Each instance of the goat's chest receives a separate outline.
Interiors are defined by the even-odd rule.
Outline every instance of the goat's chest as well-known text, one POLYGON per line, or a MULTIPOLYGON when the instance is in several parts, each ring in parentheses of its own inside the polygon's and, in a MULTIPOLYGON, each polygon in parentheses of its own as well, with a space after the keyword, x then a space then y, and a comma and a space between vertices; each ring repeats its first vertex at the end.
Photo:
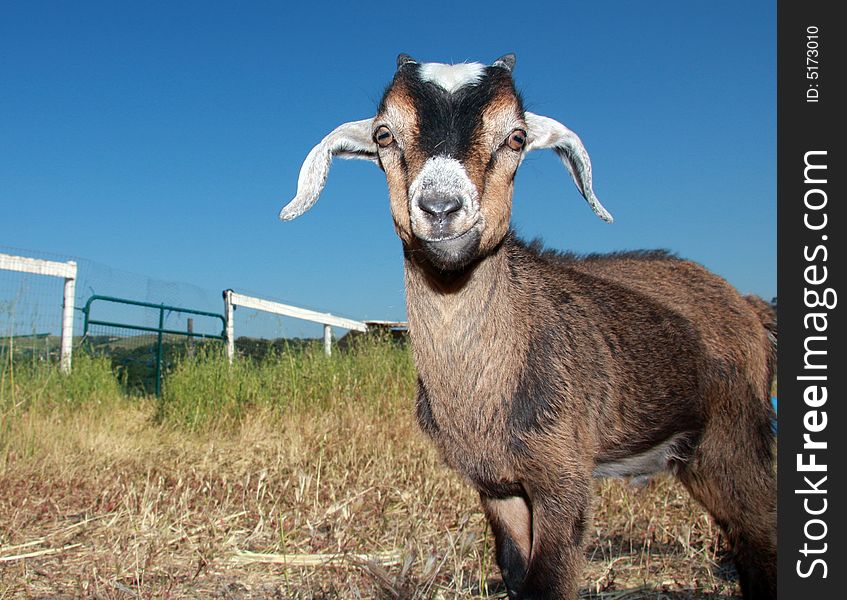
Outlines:
POLYGON ((501 496, 514 495, 516 488, 513 455, 508 445, 501 413, 490 406, 488 402, 466 402, 454 397, 453 401, 429 394, 424 386, 420 384, 417 402, 417 417, 422 428, 435 443, 446 463, 472 483, 477 489, 490 496, 501 496))

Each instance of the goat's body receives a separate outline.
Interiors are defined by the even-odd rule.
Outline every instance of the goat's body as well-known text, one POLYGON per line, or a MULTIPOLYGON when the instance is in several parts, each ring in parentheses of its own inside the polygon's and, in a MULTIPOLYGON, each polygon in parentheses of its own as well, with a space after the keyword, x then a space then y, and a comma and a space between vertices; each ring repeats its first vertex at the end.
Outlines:
MULTIPOLYGON (((753 547, 772 554, 775 550, 771 522, 775 509, 773 500, 771 408, 769 398, 773 350, 760 310, 723 280, 696 264, 662 253, 626 253, 581 258, 539 251, 508 236, 497 250, 459 276, 443 277, 407 253, 406 270, 410 333, 420 378, 418 414, 422 427, 435 440, 447 463, 467 478, 487 501, 523 499, 530 513, 534 497, 554 495, 556 504, 582 507, 573 519, 585 523, 590 476, 640 476, 670 468, 734 536, 740 530, 755 529, 753 547), (753 525, 741 527, 738 514, 753 525), (743 472, 734 472, 733 460, 743 472)), ((735 550, 745 554, 743 539, 735 550)))
MULTIPOLYGON (((508 456, 525 451, 533 434, 560 430, 563 422, 572 424, 576 446, 593 467, 643 453, 686 431, 692 444, 708 421, 749 407, 738 406, 738 399, 728 398, 717 404, 708 398, 722 398, 722 389, 748 386, 762 400, 759 412, 763 429, 770 432, 769 361, 773 350, 765 328, 750 304, 727 283, 696 264, 661 253, 633 253, 577 258, 542 255, 510 237, 498 253, 474 268, 488 270, 500 261, 500 277, 469 275, 458 290, 438 289, 413 263, 408 268, 410 329, 423 389, 430 408, 424 407, 424 428, 438 440, 443 434, 464 442, 473 457, 479 455, 492 431, 503 431, 497 463, 509 464, 508 456), (440 431, 439 422, 451 424, 449 433, 440 431)), ((686 441, 678 438, 673 458, 684 461, 686 441)), ((453 450, 444 447, 448 460, 453 450)))
POLYGON ((670 468, 724 529, 735 553, 742 590, 747 600, 776 597, 775 492, 769 388, 773 364, 773 313, 762 300, 741 297, 729 284, 697 265, 656 251, 578 258, 528 247, 509 234, 514 177, 527 151, 548 148, 557 154, 596 216, 611 223, 612 218, 594 193, 591 160, 578 135, 555 119, 525 111, 511 75, 516 57, 507 54, 490 65, 421 63, 400 54, 395 74, 373 118, 339 125, 310 151, 301 169, 296 197, 279 213, 286 220, 302 215, 320 195, 333 156, 374 160, 385 172, 395 230, 404 244, 409 326, 419 380, 418 419, 448 462, 477 488, 497 542, 497 558, 511 598, 575 598, 582 552, 581 543, 590 508, 591 475, 637 477, 670 468))

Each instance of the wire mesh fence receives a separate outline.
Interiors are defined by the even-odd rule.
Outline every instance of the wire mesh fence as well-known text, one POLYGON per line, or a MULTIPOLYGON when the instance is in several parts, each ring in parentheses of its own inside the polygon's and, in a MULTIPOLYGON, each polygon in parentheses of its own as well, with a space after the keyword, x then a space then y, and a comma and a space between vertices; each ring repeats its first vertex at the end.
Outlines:
MULTIPOLYGON (((155 393, 158 367, 164 376, 182 357, 190 356, 202 348, 223 346, 222 341, 208 337, 222 335, 222 320, 180 309, 224 315, 223 290, 211 290, 184 283, 159 280, 79 257, 0 245, 0 253, 61 262, 72 260, 77 263, 73 344, 74 352, 85 351, 109 357, 117 373, 128 389, 142 393, 155 393), (86 324, 86 305, 95 296, 107 296, 131 300, 137 303, 92 302, 88 316, 92 323, 86 324), (169 307, 162 312, 160 321, 160 304, 169 307), (164 330, 160 343, 158 329, 164 330), (144 302, 156 306, 141 306, 144 302)), ((63 283, 61 279, 21 273, 0 269, 0 360, 4 366, 19 361, 42 362, 58 362, 62 321, 63 283)), ((321 324, 238 306, 232 315, 235 326, 235 351, 238 356, 258 360, 268 355, 323 346, 324 329, 321 324)), ((332 331, 334 343, 343 349, 349 331, 336 326, 332 331)), ((328 309, 333 307, 305 307, 313 310, 328 309)))
POLYGON ((2 271, 0 278, 0 355, 14 359, 39 362, 48 361, 58 361, 59 357, 62 316, 63 280, 51 277, 46 277, 28 273, 2 271))
MULTIPOLYGON (((159 336, 156 332, 136 328, 159 329, 159 308, 103 302, 91 309, 96 320, 109 324, 93 324, 86 329, 85 306, 96 295, 109 295, 152 304, 180 307, 220 314, 223 308, 222 293, 183 283, 163 281, 111 267, 97 262, 77 257, 0 245, 0 254, 61 262, 72 260, 77 263, 73 345, 74 352, 86 351, 108 356, 121 379, 131 391, 154 393, 156 380, 159 336)), ((6 369, 15 362, 58 362, 62 324, 63 283, 61 279, 0 269, 0 369, 6 369)), ((193 335, 162 335, 162 370, 166 371, 180 358, 213 341, 206 339, 209 335, 222 336, 222 321, 177 310, 167 310, 163 312, 162 328, 193 335)))

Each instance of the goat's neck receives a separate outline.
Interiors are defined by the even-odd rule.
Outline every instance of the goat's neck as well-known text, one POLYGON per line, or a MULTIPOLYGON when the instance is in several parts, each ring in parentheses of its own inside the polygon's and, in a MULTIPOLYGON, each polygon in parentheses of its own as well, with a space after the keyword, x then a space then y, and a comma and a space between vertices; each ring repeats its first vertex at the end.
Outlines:
POLYGON ((418 372, 434 404, 449 403, 454 406, 469 403, 477 412, 485 405, 491 406, 500 398, 489 398, 492 390, 508 393, 517 377, 516 370, 525 350, 521 344, 519 313, 515 305, 515 282, 510 275, 507 252, 503 246, 460 274, 445 275, 437 272, 407 251, 405 265, 407 307, 411 341, 418 372))

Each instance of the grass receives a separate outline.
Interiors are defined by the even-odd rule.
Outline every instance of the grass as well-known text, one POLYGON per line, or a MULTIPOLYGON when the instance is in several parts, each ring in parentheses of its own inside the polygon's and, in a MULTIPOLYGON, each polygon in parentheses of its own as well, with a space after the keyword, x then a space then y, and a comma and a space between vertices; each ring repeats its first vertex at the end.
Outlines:
POLYGON ((386 340, 361 338, 349 351, 336 353, 329 357, 324 354, 322 346, 312 345, 293 351, 273 353, 259 360, 242 360, 228 366, 222 348, 214 346, 204 348, 193 357, 184 359, 168 377, 158 415, 158 420, 193 431, 229 428, 257 410, 278 415, 308 411, 332 411, 339 403, 350 404, 373 415, 393 415, 403 399, 414 398, 415 374, 409 353, 386 340))
MULTIPOLYGON (((505 596, 493 556, 493 543, 474 492, 445 467, 414 421, 412 405, 416 377, 407 350, 385 341, 369 341, 330 358, 308 349, 227 365, 223 357, 211 352, 183 360, 167 378, 162 400, 127 396, 105 360, 76 355, 73 373, 64 377, 53 367, 37 364, 0 366, 0 598, 59 597, 140 598, 425 598, 462 599, 505 596)), ((660 478, 638 490, 618 481, 598 482, 593 524, 588 531, 581 596, 606 600, 728 598, 739 593, 723 564, 719 531, 676 482, 660 478)))

